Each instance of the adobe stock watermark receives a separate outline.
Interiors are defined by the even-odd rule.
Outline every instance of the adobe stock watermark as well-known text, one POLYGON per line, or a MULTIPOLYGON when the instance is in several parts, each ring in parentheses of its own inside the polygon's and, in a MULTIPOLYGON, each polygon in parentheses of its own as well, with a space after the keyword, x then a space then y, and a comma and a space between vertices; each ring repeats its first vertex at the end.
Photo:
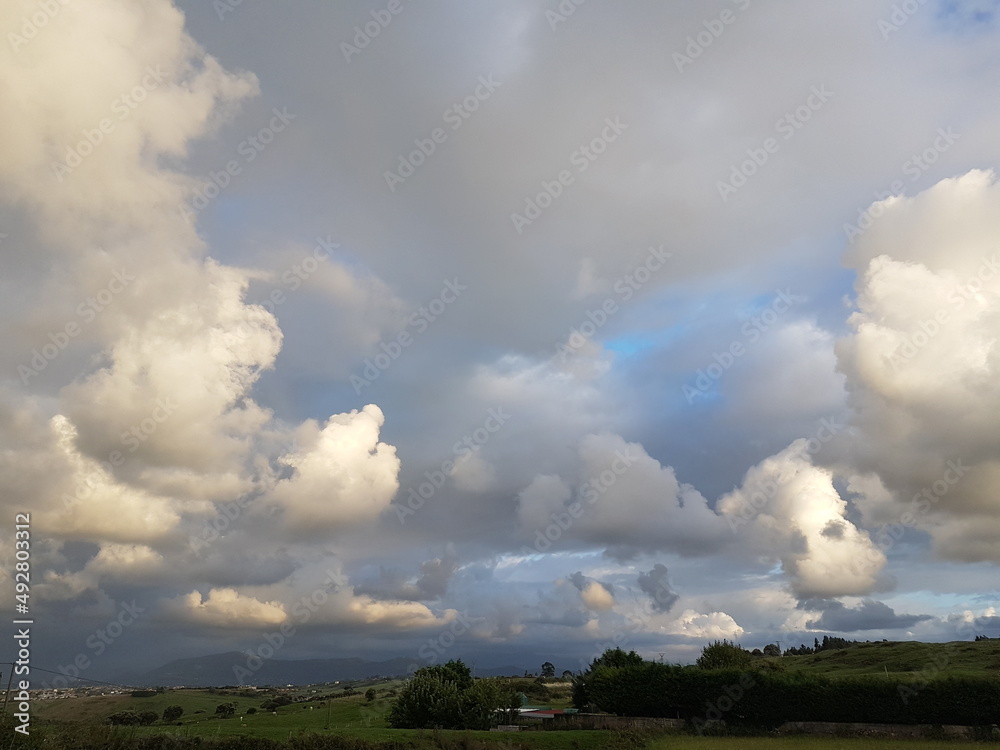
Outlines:
MULTIPOLYGON (((236 523, 243 514, 253 503, 253 497, 249 495, 243 495, 235 500, 215 505, 217 509, 216 514, 204 522, 198 535, 192 534, 188 537, 191 551, 196 553, 208 547, 221 537, 223 533, 236 523)), ((281 450, 281 456, 297 451, 297 444, 293 441, 284 445, 281 450)))
POLYGON ((388 170, 384 171, 383 176, 391 193, 393 192, 410 177, 437 151, 438 146, 446 142, 451 132, 457 131, 503 83, 494 80, 492 74, 478 77, 478 84, 471 93, 448 107, 442 115, 443 123, 449 126, 449 131, 442 127, 434 127, 426 138, 414 138, 415 149, 406 154, 398 154, 396 171, 388 170))
MULTIPOLYGON (((936 677, 942 673, 948 666, 952 658, 960 648, 961 641, 949 641, 939 653, 935 653, 934 657, 917 672, 910 674, 910 682, 897 682, 897 693, 904 704, 908 704, 909 700, 914 697, 936 677)), ((973 638, 977 635, 974 618, 972 621, 962 620, 956 629, 956 634, 959 638, 968 639, 973 638)))
MULTIPOLYGON (((686 39, 687 43, 683 53, 674 51, 672 58, 679 72, 683 72, 686 67, 692 65, 716 40, 720 38, 727 28, 735 22, 739 17, 733 10, 726 8, 715 17, 706 20, 701 24, 704 28, 693 35, 689 35, 686 39)), ((750 5, 751 0, 731 0, 739 12, 746 11, 750 5)))
POLYGON ((48 333, 48 342, 32 350, 29 362, 18 365, 17 370, 23 385, 27 385, 31 378, 38 375, 67 348, 72 340, 81 334, 86 327, 95 321, 98 315, 110 306, 117 295, 122 293, 135 278, 124 268, 113 271, 103 288, 77 305, 75 312, 80 321, 73 319, 68 321, 59 329, 48 333))
POLYGON ((566 342, 557 345, 556 350, 562 363, 566 362, 568 357, 575 353, 594 337, 598 331, 606 325, 612 317, 620 311, 622 304, 627 302, 667 264, 673 253, 665 252, 661 245, 650 247, 644 261, 615 282, 612 287, 617 297, 608 296, 597 308, 587 310, 584 320, 572 328, 566 342))
POLYGON ((342 41, 339 46, 348 64, 352 63, 352 57, 360 55, 363 50, 367 48, 376 37, 391 24, 395 16, 399 15, 405 7, 400 0, 390 0, 384 9, 370 10, 371 20, 367 21, 362 25, 354 27, 354 35, 352 39, 353 44, 342 41))
MULTIPOLYGON (((333 242, 331 235, 324 237, 318 237, 310 253, 281 272, 277 277, 282 286, 276 286, 262 299, 247 303, 261 306, 271 314, 276 315, 277 309, 288 300, 287 292, 296 292, 312 276, 318 271, 322 263, 329 260, 333 251, 340 247, 339 243, 333 242)), ((240 340, 245 340, 251 336, 255 330, 248 325, 243 320, 230 335, 240 340)))
POLYGON ((747 691, 754 687, 756 683, 751 673, 742 673, 738 681, 723 687, 723 693, 713 701, 706 701, 704 718, 700 717, 692 717, 692 724, 697 734, 702 735, 707 727, 713 723, 721 721, 725 714, 733 710, 738 702, 743 698, 747 691))
MULTIPOLYGON (((445 653, 456 643, 458 639, 470 630, 474 622, 469 617, 466 610, 457 613, 454 620, 435 637, 429 639, 418 648, 418 655, 428 666, 432 666, 439 662, 445 653)), ((409 665, 407 669, 408 674, 415 672, 421 667, 415 663, 409 665)))
POLYGON ((564 23, 576 12, 579 7, 585 4, 588 0, 561 0, 555 9, 546 9, 545 16, 551 30, 555 31, 560 23, 564 23))
POLYGON ((689 405, 693 404, 695 397, 707 394, 721 378, 724 373, 733 367, 737 360, 746 354, 750 347, 757 343, 766 332, 770 330, 785 313, 801 299, 793 296, 790 289, 784 290, 779 289, 772 301, 764 311, 757 315, 753 315, 741 328, 741 334, 746 340, 734 339, 724 351, 714 353, 712 362, 696 372, 696 377, 693 385, 685 383, 681 389, 689 405))
MULTIPOLYGON (((921 319, 918 323, 919 328, 904 336, 903 341, 891 352, 886 357, 894 372, 898 372, 903 366, 913 360, 919 352, 938 336, 951 320, 949 308, 941 307, 936 310, 932 316, 921 319)), ((948 295, 948 302, 958 311, 983 291, 986 282, 997 276, 1000 271, 1000 265, 995 254, 989 258, 983 257, 976 272, 954 288, 948 295)))
POLYGON ((244 651, 246 658, 244 665, 235 664, 232 669, 238 685, 248 684, 246 680, 260 670, 268 660, 274 657, 296 633, 298 628, 306 624, 319 609, 326 605, 330 598, 329 594, 341 591, 340 581, 342 576, 327 569, 325 579, 322 585, 314 589, 311 593, 301 596, 292 606, 289 613, 292 619, 286 619, 276 630, 264 634, 257 646, 244 651))
POLYGON ((576 168, 576 175, 569 169, 560 170, 552 181, 542 180, 540 184, 542 190, 533 196, 527 196, 523 199, 525 206, 522 213, 512 212, 509 217, 517 234, 521 234, 526 226, 530 226, 557 199, 562 195, 565 189, 575 181, 577 175, 586 171, 629 126, 621 121, 619 116, 605 118, 605 126, 599 135, 574 150, 569 156, 570 165, 576 168))
POLYGON ((193 533, 189 538, 191 552, 199 552, 212 544, 233 524, 241 517, 244 511, 252 505, 252 497, 244 495, 233 501, 222 503, 215 516, 205 521, 196 537, 193 533))
POLYGON ((589 660, 585 657, 579 657, 578 662, 581 672, 585 672, 595 660, 601 657, 606 651, 618 648, 624 649, 631 643, 631 636, 642 633, 648 626, 654 616, 668 612, 679 596, 661 581, 657 583, 655 593, 649 595, 638 612, 627 614, 628 624, 622 628, 617 629, 612 632, 607 640, 599 640, 594 643, 594 650, 589 660))
POLYGON ((418 336, 427 331, 430 325, 441 317, 451 305, 455 303, 468 286, 460 283, 457 277, 451 280, 445 279, 441 291, 425 305, 421 306, 406 318, 407 327, 392 340, 379 342, 380 352, 373 357, 362 359, 364 366, 361 375, 352 374, 349 379, 355 390, 356 395, 360 395, 363 389, 372 385, 401 355, 404 350, 412 345, 418 336))
POLYGON ((283 132, 298 115, 287 112, 287 106, 280 109, 276 107, 271 110, 273 115, 265 126, 261 127, 256 133, 248 136, 239 143, 236 150, 238 155, 243 156, 243 163, 235 159, 228 160, 223 169, 210 171, 207 177, 202 180, 202 186, 194 191, 194 196, 189 203, 183 203, 180 208, 182 215, 192 220, 201 211, 206 208, 231 184, 233 179, 241 174, 245 165, 250 165, 274 141, 276 134, 283 132))
MULTIPOLYGON (((895 523, 881 525, 872 538, 876 548, 866 547, 865 554, 868 563, 881 563, 883 558, 905 535, 907 529, 916 527, 918 521, 929 512, 960 483, 963 477, 970 471, 970 467, 964 465, 961 459, 948 459, 940 477, 914 494, 906 509, 900 515, 895 523)), ((852 570, 857 573, 862 563, 856 556, 851 563, 852 570)))
POLYGON ((595 504, 632 466, 639 456, 633 456, 627 451, 615 451, 615 457, 607 467, 595 476, 590 477, 578 490, 579 500, 574 500, 567 505, 563 511, 557 511, 550 514, 551 522, 546 526, 535 530, 533 549, 523 545, 521 553, 527 556, 545 553, 586 513, 587 509, 595 504))
MULTIPOLYGON (((962 137, 953 132, 950 126, 946 128, 939 128, 932 144, 918 153, 914 153, 901 166, 902 175, 909 177, 911 183, 916 182, 924 174, 962 137)), ((905 184, 902 179, 894 179, 885 191, 876 190, 874 194, 875 202, 863 209, 858 209, 858 218, 854 224, 844 224, 843 227, 847 240, 852 243, 868 229, 884 214, 885 209, 881 202, 891 197, 897 197, 903 193, 905 184)))
POLYGON ((95 126, 81 130, 83 138, 74 145, 66 148, 64 162, 52 162, 51 168, 54 175, 60 183, 77 168, 104 143, 106 137, 114 133, 117 123, 128 119, 134 110, 144 102, 152 91, 156 90, 165 79, 166 73, 158 66, 146 66, 145 73, 139 83, 130 90, 113 99, 110 105, 111 114, 117 115, 117 121, 109 117, 102 118, 95 126))
POLYGON ((41 29, 45 28, 59 13, 64 5, 68 5, 71 0, 41 0, 38 4, 39 9, 30 15, 22 17, 20 29, 20 34, 13 32, 8 32, 7 38, 13 52, 18 53, 21 47, 37 37, 41 29))
POLYGON ((217 16, 220 21, 224 20, 226 15, 235 11, 243 2, 243 0, 213 0, 212 5, 213 8, 216 12, 217 16))
MULTIPOLYGON (((734 534, 751 521, 776 497, 780 488, 786 485, 794 475, 782 473, 775 479, 769 479, 761 483, 760 488, 748 496, 741 493, 742 502, 737 513, 725 513, 727 523, 734 534)), ((834 417, 825 417, 820 420, 820 426, 802 447, 802 452, 811 457, 815 455, 838 434, 846 427, 834 417)))
POLYGON ((759 147, 748 148, 746 152, 749 158, 737 163, 732 164, 729 179, 716 181, 716 185, 720 198, 725 202, 746 184, 749 179, 759 172, 780 149, 782 145, 782 141, 786 142, 795 136, 832 97, 833 93, 824 85, 813 86, 803 102, 779 118, 774 127, 776 136, 781 136, 781 142, 775 137, 766 137, 759 147))
POLYGON ((502 407, 488 409, 487 417, 481 426, 454 443, 452 450, 455 459, 445 459, 437 469, 423 473, 427 481, 408 488, 404 503, 392 504, 401 524, 405 524, 406 518, 416 513, 435 495, 457 468, 485 446, 498 431, 511 419, 512 415, 504 412, 502 407))
POLYGON ((79 652, 67 666, 59 665, 56 670, 62 674, 52 679, 52 684, 42 680, 42 688, 47 689, 64 689, 69 687, 69 680, 79 678, 93 663, 91 657, 98 658, 120 638, 127 628, 134 624, 145 611, 143 607, 138 606, 133 599, 131 602, 122 602, 118 608, 117 614, 103 626, 87 637, 85 644, 90 653, 83 651, 79 652))
MULTIPOLYGON (((124 465, 135 452, 175 413, 179 406, 168 397, 156 399, 149 415, 130 427, 120 435, 120 443, 126 452, 116 449, 109 452, 107 460, 100 463, 102 469, 107 475, 112 475, 115 468, 124 465)), ((62 497, 64 509, 69 509, 81 502, 91 499, 96 488, 101 485, 89 474, 78 483, 72 496, 64 492, 62 497)))
POLYGON ((877 20, 877 26, 882 36, 883 41, 887 41, 892 34, 900 30, 921 8, 927 4, 927 0, 905 0, 892 6, 892 11, 888 17, 877 20))

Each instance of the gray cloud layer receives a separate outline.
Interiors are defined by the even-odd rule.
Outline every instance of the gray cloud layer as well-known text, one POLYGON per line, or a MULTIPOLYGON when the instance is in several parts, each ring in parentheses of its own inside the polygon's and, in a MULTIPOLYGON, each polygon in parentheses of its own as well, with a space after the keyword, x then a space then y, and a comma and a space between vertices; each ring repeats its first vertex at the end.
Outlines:
POLYGON ((133 7, 106 0, 47 12, 24 0, 0 10, 0 98, 11 115, 0 124, 0 235, 4 379, 0 384, 0 469, 8 514, 31 511, 38 614, 51 648, 39 666, 64 664, 79 652, 94 657, 93 677, 132 662, 253 646, 273 627, 296 626, 282 658, 323 654, 414 655, 445 632, 462 632, 452 653, 554 655, 573 661, 613 639, 686 661, 710 638, 735 637, 756 645, 821 629, 931 638, 950 638, 959 622, 995 619, 998 522, 997 363, 1000 115, 995 89, 996 2, 929 3, 901 16, 893 3, 844 0, 818 8, 762 2, 584 4, 562 19, 554 4, 444 5, 281 7, 247 1, 225 12, 211 4, 160 0, 133 7), (98 660, 86 638, 134 600, 142 615, 98 660))

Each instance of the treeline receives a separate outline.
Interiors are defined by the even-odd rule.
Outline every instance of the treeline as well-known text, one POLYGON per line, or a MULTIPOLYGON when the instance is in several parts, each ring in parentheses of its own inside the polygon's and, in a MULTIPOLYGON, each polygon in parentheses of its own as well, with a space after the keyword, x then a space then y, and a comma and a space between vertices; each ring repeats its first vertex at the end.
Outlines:
POLYGON ((813 647, 803 644, 798 647, 790 647, 784 651, 784 655, 807 655, 822 652, 820 651, 842 649, 863 643, 862 641, 852 640, 836 637, 824 636, 822 641, 815 637, 813 647))
POLYGON ((865 722, 870 723, 988 725, 1000 722, 1000 679, 977 676, 953 676, 930 679, 918 675, 904 681, 880 676, 829 677, 805 672, 787 672, 757 669, 754 665, 768 660, 751 660, 745 669, 710 669, 644 661, 639 655, 615 649, 596 659, 587 670, 576 678, 573 700, 577 708, 629 716, 684 718, 700 730, 723 719, 729 725, 771 729, 789 721, 865 722))

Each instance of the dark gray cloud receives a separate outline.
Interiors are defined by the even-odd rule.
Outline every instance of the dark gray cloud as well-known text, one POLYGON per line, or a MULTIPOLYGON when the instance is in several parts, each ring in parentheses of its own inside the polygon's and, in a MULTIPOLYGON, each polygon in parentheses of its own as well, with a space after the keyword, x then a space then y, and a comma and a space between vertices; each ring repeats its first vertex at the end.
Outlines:
POLYGON ((838 601, 827 601, 822 603, 823 612, 819 619, 807 621, 807 628, 837 632, 851 632, 875 630, 895 630, 909 628, 920 622, 933 619, 931 615, 912 615, 896 614, 894 610, 884 603, 872 600, 863 600, 857 607, 851 608, 838 601))
POLYGON ((649 572, 640 572, 637 581, 641 590, 649 595, 654 610, 661 612, 669 612, 680 596, 672 590, 669 580, 669 572, 665 565, 657 563, 649 572))
POLYGON ((446 595, 449 582, 458 565, 456 558, 437 558, 421 563, 420 574, 414 581, 403 569, 381 567, 377 578, 372 581, 360 583, 353 588, 356 594, 367 594, 382 599, 413 601, 432 601, 439 600, 446 595))

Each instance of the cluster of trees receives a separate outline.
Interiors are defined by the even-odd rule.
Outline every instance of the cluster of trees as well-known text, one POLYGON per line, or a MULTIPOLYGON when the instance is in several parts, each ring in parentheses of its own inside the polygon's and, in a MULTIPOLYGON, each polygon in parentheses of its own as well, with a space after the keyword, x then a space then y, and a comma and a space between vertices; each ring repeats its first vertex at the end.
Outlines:
POLYGON ((268 700, 261 704, 261 710, 274 711, 279 707, 293 703, 292 699, 286 695, 278 695, 268 700))
POLYGON ((133 712, 135 711, 122 711, 111 715, 106 718, 105 723, 110 725, 131 726, 141 725, 145 726, 153 724, 159 717, 157 713, 153 711, 133 712))
POLYGON ((815 637, 813 648, 803 644, 798 647, 792 647, 785 650, 784 655, 807 655, 822 652, 820 651, 841 649, 862 643, 861 641, 844 639, 844 638, 825 636, 821 642, 815 637))
MULTIPOLYGON (((703 649, 703 653, 696 662, 698 667, 705 669, 748 669, 754 659, 765 657, 779 657, 783 655, 777 644, 768 644, 762 649, 755 649, 748 651, 737 644, 724 639, 713 643, 703 649)), ((815 637, 813 648, 803 644, 799 647, 792 647, 785 650, 784 655, 807 655, 826 650, 843 649, 862 642, 837 637, 824 636, 822 642, 815 637)))
POLYGON ((737 644, 718 640, 705 648, 695 667, 650 662, 635 653, 616 649, 607 651, 574 680, 573 700, 577 708, 621 715, 684 718, 697 725, 712 719, 723 719, 728 723, 759 727, 775 727, 786 721, 815 721, 989 725, 997 720, 996 706, 1000 704, 1000 681, 988 676, 944 676, 907 682, 880 676, 852 676, 833 679, 814 673, 768 669, 771 660, 757 659, 737 644))
POLYGON ((473 679, 470 669, 460 660, 452 660, 444 664, 420 668, 402 689, 387 718, 389 726, 399 728, 487 729, 499 723, 512 723, 520 702, 516 692, 499 679, 473 679))
MULTIPOLYGON (((106 718, 105 723, 112 725, 134 726, 139 725, 151 725, 160 717, 153 711, 133 712, 135 711, 122 711, 111 715, 106 718)), ((184 709, 180 706, 176 705, 166 707, 163 711, 162 716, 163 721, 168 722, 174 722, 184 713, 184 709)))

